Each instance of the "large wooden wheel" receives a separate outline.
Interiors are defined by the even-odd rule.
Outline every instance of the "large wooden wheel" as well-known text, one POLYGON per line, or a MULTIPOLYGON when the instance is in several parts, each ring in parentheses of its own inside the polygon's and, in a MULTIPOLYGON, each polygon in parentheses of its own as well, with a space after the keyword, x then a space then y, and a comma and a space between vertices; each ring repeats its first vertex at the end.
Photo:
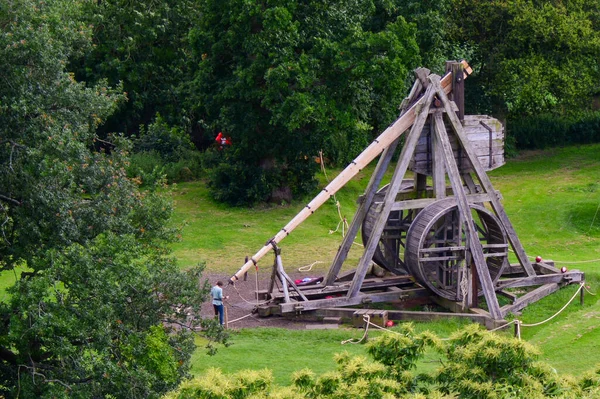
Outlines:
MULTIPOLYGON (((448 198, 434 203, 423 209, 415 218, 407 234, 406 242, 405 265, 413 276, 439 296, 455 301, 461 301, 468 290, 466 271, 471 265, 470 253, 466 250, 467 244, 464 222, 460 220, 460 214, 454 198, 448 198)), ((482 245, 487 267, 494 284, 501 275, 502 268, 507 261, 507 240, 505 232, 496 216, 482 205, 470 204, 471 212, 480 241, 482 245)))
MULTIPOLYGON (((411 209, 405 210, 391 211, 376 249, 373 256, 373 262, 380 266, 397 275, 404 275, 409 274, 404 263, 404 255, 406 244, 406 236, 417 210, 411 209)), ((366 245, 371 235, 373 226, 375 223, 379 214, 379 204, 375 201, 369 209, 362 226, 361 232, 363 244, 366 245)), ((377 197, 382 198, 388 190, 387 184, 377 192, 377 197)), ((401 190, 412 190, 413 186, 412 182, 406 182, 401 186, 401 190)))

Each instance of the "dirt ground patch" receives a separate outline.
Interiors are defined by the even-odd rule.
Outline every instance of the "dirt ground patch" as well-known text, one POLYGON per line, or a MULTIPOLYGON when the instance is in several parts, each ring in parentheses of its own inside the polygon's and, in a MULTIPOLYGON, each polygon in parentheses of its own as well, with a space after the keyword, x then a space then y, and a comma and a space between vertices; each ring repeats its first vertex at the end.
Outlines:
MULTIPOLYGON (((312 323, 304 321, 296 321, 290 318, 277 316, 265 317, 259 317, 257 313, 252 313, 253 309, 257 306, 256 293, 257 282, 255 277, 249 275, 247 281, 239 281, 233 286, 227 284, 230 276, 226 276, 222 274, 208 273, 204 273, 203 278, 208 280, 212 286, 219 280, 224 283, 223 290, 224 295, 230 298, 224 301, 225 305, 229 328, 234 329, 271 327, 275 328, 298 329, 305 329, 307 325, 312 323)), ((214 313, 210 298, 208 299, 202 308, 201 316, 205 318, 213 317, 214 313)), ((258 284, 259 290, 266 290, 271 276, 259 278, 258 284)), ((289 273, 292 279, 307 277, 305 274, 297 274, 289 273)))

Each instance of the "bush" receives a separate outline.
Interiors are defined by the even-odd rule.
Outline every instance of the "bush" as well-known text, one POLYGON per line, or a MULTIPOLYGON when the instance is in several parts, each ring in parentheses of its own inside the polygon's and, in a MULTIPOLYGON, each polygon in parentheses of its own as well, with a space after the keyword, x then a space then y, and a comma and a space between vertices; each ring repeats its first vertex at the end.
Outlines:
POLYGON ((131 157, 131 162, 127 170, 128 177, 140 177, 144 186, 149 186, 161 179, 166 179, 169 183, 194 180, 200 177, 203 171, 203 156, 194 147, 186 133, 177 127, 170 127, 163 120, 161 116, 157 114, 155 122, 146 127, 141 126, 139 137, 134 140, 134 152, 131 157))
POLYGON ((538 149, 575 144, 584 144, 600 142, 600 111, 594 112, 583 112, 568 116, 563 116, 548 114, 544 114, 527 117, 509 119, 507 125, 507 141, 513 140, 517 149, 538 149))
POLYGON ((317 182, 314 176, 317 166, 312 159, 307 158, 286 164, 279 163, 274 160, 263 160, 262 165, 254 165, 250 162, 238 158, 226 149, 222 151, 207 150, 202 158, 204 166, 212 166, 209 172, 209 181, 208 186, 214 199, 228 204, 232 206, 251 206, 257 203, 266 201, 275 203, 290 202, 293 197, 298 198, 310 192, 316 188, 317 182))
POLYGON ((336 356, 337 370, 319 376, 307 369, 294 373, 292 387, 272 386, 272 378, 268 370, 256 371, 244 371, 228 376, 217 370, 209 370, 207 375, 183 384, 178 390, 169 394, 168 399, 202 398, 254 398, 327 398, 331 399, 364 398, 448 399, 452 398, 475 399, 505 398, 518 399, 570 398, 588 399, 597 398, 600 391, 600 369, 577 378, 559 376, 549 365, 537 361, 538 350, 529 344, 507 335, 490 332, 477 324, 470 325, 457 332, 447 340, 442 340, 430 332, 416 333, 411 324, 403 324, 393 332, 378 337, 368 344, 368 351, 374 360, 370 361, 363 357, 343 353, 336 356), (440 354, 440 367, 435 371, 427 373, 418 373, 412 369, 418 368, 418 361, 422 359, 427 348, 435 349, 440 354))

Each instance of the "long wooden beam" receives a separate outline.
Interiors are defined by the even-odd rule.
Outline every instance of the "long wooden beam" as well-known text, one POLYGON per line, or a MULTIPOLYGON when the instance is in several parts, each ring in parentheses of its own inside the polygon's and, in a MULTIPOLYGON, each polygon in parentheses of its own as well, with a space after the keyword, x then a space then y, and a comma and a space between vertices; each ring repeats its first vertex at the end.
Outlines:
MULTIPOLYGON (((252 267, 274 247, 270 243, 278 244, 281 241, 348 182, 382 152, 386 148, 412 125, 421 105, 417 102, 392 124, 378 137, 334 179, 304 208, 284 227, 238 270, 230 279, 230 283, 233 283, 241 278, 242 275, 252 267)), ((444 92, 450 93, 452 89, 452 73, 448 73, 441 80, 441 85, 444 92)), ((464 68, 464 78, 468 77, 472 70, 466 61, 462 61, 464 68)))

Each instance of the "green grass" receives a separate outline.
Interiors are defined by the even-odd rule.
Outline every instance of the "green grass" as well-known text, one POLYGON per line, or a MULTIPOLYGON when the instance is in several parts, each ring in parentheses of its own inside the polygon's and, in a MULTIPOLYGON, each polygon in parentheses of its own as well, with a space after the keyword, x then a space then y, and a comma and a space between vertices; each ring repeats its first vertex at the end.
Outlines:
MULTIPOLYGON (((525 153, 517 159, 509 159, 506 165, 489 173, 494 187, 501 192, 507 213, 528 255, 556 260, 557 265, 584 271, 591 291, 600 293, 600 144, 525 153)), ((202 181, 177 185, 173 194, 176 208, 175 223, 184 224, 182 241, 173 247, 182 269, 205 260, 209 272, 220 272, 227 278, 238 270, 246 255, 252 255, 286 224, 311 198, 295 202, 289 206, 267 206, 254 209, 230 208, 211 200, 202 181)), ((193 358, 193 373, 197 374, 209 367, 217 366, 228 372, 251 368, 272 368, 278 384, 287 384, 293 371, 306 367, 321 372, 334 369, 333 355, 345 350, 365 354, 363 345, 340 345, 341 340, 361 337, 362 330, 351 329, 316 331, 290 331, 267 329, 255 329, 236 333, 231 347, 221 349, 215 357, 206 357, 201 343, 193 358)), ((542 349, 542 357, 561 373, 578 374, 594 367, 600 344, 600 306, 598 296, 586 295, 585 305, 581 307, 577 298, 565 311, 548 323, 538 327, 523 328, 522 337, 542 349)), ((334 201, 329 201, 281 243, 284 266, 289 271, 316 261, 330 262, 341 241, 341 233, 328 234, 340 223, 334 201)), ((535 323, 550 317, 568 301, 577 287, 568 287, 524 309, 520 318, 524 323, 535 323)), ((363 191, 373 170, 372 166, 363 171, 337 194, 343 215, 351 219, 356 207, 356 199, 363 191)), ((415 324, 418 329, 431 329, 446 337, 461 324, 456 322, 415 324)), ((6 296, 4 288, 14 283, 15 275, 11 270, 0 274, 0 292, 6 296)), ((355 245, 346 264, 346 269, 355 266, 362 250, 355 245)), ((268 273, 273 257, 268 256, 259 264, 261 273, 268 273)), ((428 353, 423 367, 435 367, 435 356, 428 353)), ((327 270, 328 262, 314 266, 313 273, 327 270)), ((330 179, 340 172, 327 170, 330 179)), ((321 186, 325 185, 325 177, 320 174, 321 186)))
MULTIPOLYGON (((358 341, 363 337, 364 329, 344 328, 329 330, 289 330, 273 328, 261 328, 259 329, 244 329, 233 333, 231 346, 219 350, 215 356, 209 356, 203 348, 206 343, 201 338, 197 339, 198 348, 192 359, 192 374, 197 375, 212 367, 217 367, 228 373, 251 369, 259 370, 267 368, 272 370, 276 385, 289 385, 293 372, 308 368, 318 374, 324 373, 335 369, 334 354, 346 352, 367 357, 366 345, 349 343, 342 345, 341 342, 352 339, 358 341)), ((447 336, 466 322, 459 320, 448 320, 429 323, 415 323, 416 332, 426 329, 436 332, 441 336, 447 336)), ((418 369, 425 371, 433 370, 437 365, 437 354, 428 351, 418 369)), ((370 329, 367 339, 371 339, 381 334, 379 330, 370 329)))
MULTIPOLYGON (((495 188, 501 192, 506 211, 528 255, 555 260, 557 265, 584 271, 591 291, 600 291, 600 144, 525 153, 489 174, 495 188)), ((174 248, 182 267, 206 260, 209 270, 231 275, 241 266, 244 256, 253 254, 288 222, 310 199, 287 206, 277 206, 255 209, 227 208, 212 201, 202 183, 187 183, 174 192, 178 222, 187 221, 182 242, 174 248)), ((338 343, 343 339, 360 336, 362 330, 316 331, 287 331, 265 329, 241 332, 233 337, 234 346, 224 349, 214 358, 207 358, 201 347, 195 355, 193 372, 198 373, 210 366, 218 366, 228 372, 249 368, 271 368, 278 384, 287 384, 292 371, 307 367, 319 372, 334 369, 333 355, 349 348, 338 343)), ((595 367, 595 356, 584 355, 598 352, 600 307, 597 297, 586 295, 586 304, 581 308, 578 299, 556 318, 540 327, 523 327, 522 337, 538 346, 543 353, 541 358, 563 373, 577 374, 595 367)), ((339 221, 335 204, 331 200, 281 243, 284 265, 288 271, 315 261, 331 262, 341 240, 340 232, 330 235, 339 221)), ((526 308, 519 317, 524 323, 535 323, 550 317, 568 301, 577 287, 572 285, 526 308)), ((356 207, 355 200, 362 193, 372 171, 370 166, 337 194, 343 214, 350 219, 356 207)), ((362 250, 357 245, 346 264, 348 268, 355 264, 362 250)), ((422 367, 435 368, 435 355, 428 353, 422 367)), ((437 332, 446 337, 461 324, 451 324, 437 332)), ((258 263, 263 273, 267 273, 273 258, 267 255, 268 260, 258 263)), ((434 323, 417 324, 418 328, 439 329, 434 323)), ((364 345, 353 345, 353 350, 364 354, 364 345)), ((330 179, 340 171, 328 171, 330 179)), ((321 264, 321 270, 326 270, 329 263, 321 264)), ((321 182, 325 184, 324 176, 320 176, 321 182)))
MULTIPOLYGON (((203 182, 180 183, 173 194, 176 209, 175 222, 183 227, 183 241, 173 246, 181 267, 185 268, 203 261, 207 264, 208 269, 214 272, 222 272, 228 276, 233 275, 244 262, 245 256, 252 256, 272 237, 283 227, 309 202, 311 198, 295 202, 289 206, 267 205, 251 209, 247 208, 229 208, 212 200, 203 182)), ((281 243, 286 268, 292 269, 318 261, 329 261, 334 257, 341 240, 341 228, 333 234, 340 221, 335 201, 331 199, 281 243)), ((370 177, 372 168, 363 171, 336 195, 342 215, 350 220, 356 208, 356 200, 362 193, 370 177)), ((349 255, 348 264, 356 264, 360 255, 360 246, 355 246, 349 255)), ((272 263, 272 256, 267 256, 260 266, 270 267, 272 263)), ((339 170, 329 172, 328 177, 332 179, 339 170)), ((322 187, 326 185, 325 177, 321 174, 322 187)))

